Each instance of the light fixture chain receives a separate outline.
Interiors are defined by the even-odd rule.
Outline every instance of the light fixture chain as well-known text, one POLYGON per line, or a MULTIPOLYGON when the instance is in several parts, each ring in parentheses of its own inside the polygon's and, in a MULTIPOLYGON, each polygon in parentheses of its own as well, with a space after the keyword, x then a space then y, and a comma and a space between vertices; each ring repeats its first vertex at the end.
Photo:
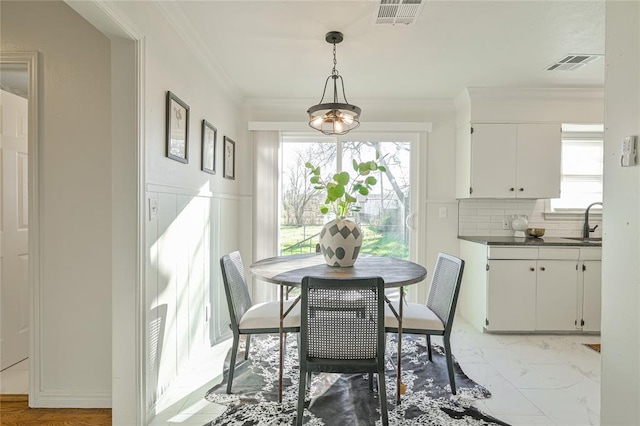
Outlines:
POLYGON ((338 75, 338 72, 336 68, 337 64, 336 53, 336 43, 333 43, 333 64, 332 75, 338 75))

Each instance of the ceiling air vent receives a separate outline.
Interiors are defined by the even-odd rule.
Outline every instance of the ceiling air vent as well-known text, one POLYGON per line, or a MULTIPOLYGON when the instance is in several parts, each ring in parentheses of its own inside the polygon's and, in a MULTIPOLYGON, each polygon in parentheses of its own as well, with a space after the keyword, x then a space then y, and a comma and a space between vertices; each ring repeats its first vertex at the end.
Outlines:
POLYGON ((422 9, 423 5, 426 0, 381 0, 374 12, 374 25, 393 25, 400 24, 409 25, 415 23, 419 14, 422 9))
POLYGON ((553 64, 547 67, 546 70, 553 71, 568 71, 577 69, 586 65, 596 60, 604 55, 573 54, 570 54, 553 64))

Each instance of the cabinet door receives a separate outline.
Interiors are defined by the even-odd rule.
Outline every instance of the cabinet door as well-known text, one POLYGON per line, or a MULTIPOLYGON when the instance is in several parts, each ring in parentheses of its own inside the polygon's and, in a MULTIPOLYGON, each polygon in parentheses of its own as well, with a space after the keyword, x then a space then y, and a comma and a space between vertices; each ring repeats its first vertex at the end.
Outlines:
POLYGON ((516 198, 558 198, 560 194, 561 174, 561 126, 557 124, 517 124, 517 147, 516 198))
POLYGON ((491 260, 489 264, 487 298, 487 331, 531 331, 535 329, 536 298, 536 260, 491 260))
POLYGON ((583 331, 600 331, 601 319, 601 261, 584 261, 583 282, 583 313, 582 318, 584 322, 583 327, 583 331))
POLYGON ((539 260, 537 269, 536 314, 536 330, 547 331, 571 331, 577 329, 577 306, 576 302, 578 291, 578 273, 575 261, 552 260, 539 260))
POLYGON ((516 158, 516 124, 474 124, 471 142, 471 198, 515 198, 516 158))

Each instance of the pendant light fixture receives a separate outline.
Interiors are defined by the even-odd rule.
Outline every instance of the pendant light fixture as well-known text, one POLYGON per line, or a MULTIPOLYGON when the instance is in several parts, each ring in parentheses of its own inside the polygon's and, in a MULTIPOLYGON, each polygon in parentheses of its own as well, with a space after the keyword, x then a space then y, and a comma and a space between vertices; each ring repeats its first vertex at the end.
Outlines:
POLYGON ((335 31, 328 32, 325 38, 328 43, 333 44, 333 68, 330 76, 326 79, 322 97, 319 104, 311 106, 307 111, 309 115, 309 126, 327 135, 342 135, 360 126, 360 120, 361 109, 354 105, 348 103, 345 92, 343 80, 336 68, 337 63, 336 56, 336 44, 342 42, 344 37, 342 33, 335 31), (327 103, 323 103, 327 87, 331 78, 333 85, 333 102, 327 103), (338 88, 338 79, 340 84, 344 102, 340 102, 338 88))

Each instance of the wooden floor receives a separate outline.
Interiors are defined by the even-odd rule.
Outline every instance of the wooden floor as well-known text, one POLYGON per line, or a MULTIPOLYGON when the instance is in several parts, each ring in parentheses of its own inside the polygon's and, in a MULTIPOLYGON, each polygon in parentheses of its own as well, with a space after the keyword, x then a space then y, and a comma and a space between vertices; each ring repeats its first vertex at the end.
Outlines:
POLYGON ((106 426, 111 425, 112 418, 111 409, 83 409, 63 408, 59 409, 43 408, 28 408, 28 395, 16 395, 2 394, 0 397, 0 425, 5 426, 34 426, 38 425, 45 426, 106 426))

